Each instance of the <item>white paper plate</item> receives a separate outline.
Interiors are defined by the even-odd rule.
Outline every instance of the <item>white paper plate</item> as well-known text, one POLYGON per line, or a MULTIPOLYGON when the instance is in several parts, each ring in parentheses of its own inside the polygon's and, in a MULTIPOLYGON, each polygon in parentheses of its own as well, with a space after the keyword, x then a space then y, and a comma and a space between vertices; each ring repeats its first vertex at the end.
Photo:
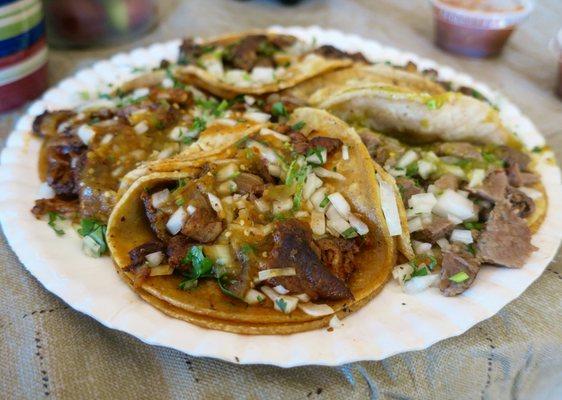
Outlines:
MULTIPOLYGON (((143 301, 119 279, 109 258, 93 259, 83 256, 78 235, 68 228, 64 237, 57 237, 45 222, 36 221, 30 212, 40 186, 36 166, 41 142, 29 134, 33 117, 44 111, 74 106, 80 102, 80 91, 97 91, 111 81, 121 81, 131 75, 131 67, 154 67, 164 58, 171 60, 176 59, 179 40, 117 55, 78 73, 47 92, 42 99, 34 103, 16 125, 0 158, 0 220, 9 243, 24 265, 45 287, 77 310, 89 315, 108 327, 126 332, 150 344, 166 346, 197 356, 205 356, 243 363, 264 363, 287 367, 309 364, 336 365, 361 360, 379 360, 398 353, 426 348, 439 341, 462 333, 477 323, 490 317, 523 292, 543 271, 555 254, 561 238, 562 226, 562 209, 556 206, 561 198, 560 171, 553 163, 542 162, 539 169, 550 199, 547 217, 539 232, 532 239, 538 248, 523 269, 515 270, 488 267, 481 271, 474 286, 463 295, 453 298, 445 298, 434 288, 417 295, 407 295, 393 282, 389 283, 380 294, 366 306, 343 321, 343 327, 329 333, 325 329, 285 336, 246 336, 208 330, 166 316, 143 301)), ((469 77, 409 53, 405 53, 356 36, 316 28, 274 28, 275 30, 293 34, 309 40, 315 37, 320 44, 328 43, 349 51, 360 51, 374 61, 389 61, 400 65, 412 60, 423 68, 436 68, 442 78, 475 87, 499 105, 504 122, 522 138, 529 147, 543 145, 544 140, 529 120, 511 103, 485 86, 476 83, 469 77)))

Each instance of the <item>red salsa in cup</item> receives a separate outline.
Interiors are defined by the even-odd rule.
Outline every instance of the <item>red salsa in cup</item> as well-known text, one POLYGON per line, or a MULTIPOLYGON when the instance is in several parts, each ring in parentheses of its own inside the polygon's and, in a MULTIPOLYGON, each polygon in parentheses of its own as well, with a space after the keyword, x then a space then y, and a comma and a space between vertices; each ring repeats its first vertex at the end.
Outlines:
POLYGON ((446 51, 471 57, 488 57, 498 55, 517 25, 532 11, 533 3, 529 0, 430 0, 433 6, 433 11, 435 19, 435 39, 438 46, 446 51))

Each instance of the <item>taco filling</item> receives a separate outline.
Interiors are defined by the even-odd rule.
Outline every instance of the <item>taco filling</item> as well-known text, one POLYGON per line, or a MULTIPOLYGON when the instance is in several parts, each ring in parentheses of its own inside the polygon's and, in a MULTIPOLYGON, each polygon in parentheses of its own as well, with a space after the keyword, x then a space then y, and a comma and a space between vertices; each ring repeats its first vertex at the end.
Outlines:
POLYGON ((255 304, 269 300, 278 311, 289 314, 298 306, 306 313, 310 312, 305 304, 312 300, 331 300, 354 299, 347 283, 356 268, 355 255, 369 247, 369 228, 360 214, 354 212, 343 194, 334 189, 332 182, 347 179, 337 171, 336 164, 346 161, 347 151, 341 140, 320 135, 309 138, 298 131, 303 126, 279 124, 272 128, 263 128, 258 135, 245 138, 228 159, 206 163, 197 177, 169 182, 141 194, 145 214, 155 238, 130 250, 130 265, 125 268, 134 274, 135 285, 139 286, 153 275, 180 274, 183 278, 178 287, 184 290, 196 290, 200 280, 214 279, 224 294, 255 304))
POLYGON ((360 134, 373 159, 382 165, 396 179, 408 218, 408 226, 416 256, 412 262, 399 265, 394 269, 394 277, 409 291, 418 291, 438 281, 441 291, 447 296, 458 295, 470 287, 477 275, 481 265, 488 264, 510 268, 521 268, 531 253, 537 249, 531 243, 531 230, 539 213, 536 209, 543 209, 545 200, 539 177, 531 168, 531 157, 522 151, 503 145, 476 145, 466 142, 446 142, 417 147, 407 145, 393 138, 363 130, 360 134))

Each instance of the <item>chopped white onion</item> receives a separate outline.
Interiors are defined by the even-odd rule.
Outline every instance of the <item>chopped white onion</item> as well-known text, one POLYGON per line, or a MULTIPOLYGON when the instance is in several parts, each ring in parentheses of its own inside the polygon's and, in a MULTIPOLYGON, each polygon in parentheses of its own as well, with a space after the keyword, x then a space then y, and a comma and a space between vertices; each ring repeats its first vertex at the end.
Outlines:
POLYGON ((394 187, 389 183, 379 179, 380 194, 381 200, 381 206, 387 225, 390 236, 402 235, 402 227, 395 194, 394 187))
POLYGON ((261 67, 257 66, 259 67, 254 67, 251 72, 251 77, 252 81, 260 82, 262 83, 266 83, 271 82, 275 80, 274 72, 273 68, 269 67, 261 67))
POLYGON ((265 298, 263 294, 257 290, 250 288, 252 289, 249 289, 244 298, 245 302, 251 305, 254 305, 262 302, 266 299, 265 298))
POLYGON ((159 208, 163 203, 167 201, 170 195, 170 193, 169 189, 164 189, 160 191, 153 194, 152 193, 151 200, 152 204, 154 208, 159 208))
POLYGON ((150 267, 155 267, 161 264, 164 258, 164 254, 162 251, 158 251, 149 254, 145 256, 147 262, 150 267))
POLYGON ((437 202, 436 197, 431 193, 420 193, 411 196, 408 202, 409 207, 413 210, 415 214, 423 214, 430 213, 437 202))
POLYGON ((415 161, 419 158, 418 154, 414 151, 412 150, 408 150, 399 160, 396 165, 398 168, 402 168, 403 169, 415 161))
POLYGON ((532 188, 526 187, 520 187, 519 190, 520 190, 533 200, 536 200, 542 197, 543 195, 541 191, 532 188))
POLYGON ((404 292, 409 294, 413 294, 418 293, 426 289, 435 284, 439 281, 439 274, 431 274, 424 276, 418 276, 411 279, 404 283, 403 288, 404 292))
POLYGON ((327 218, 327 226, 337 233, 341 235, 351 227, 347 220, 342 217, 336 210, 332 205, 327 210, 326 214, 327 218))
POLYGON ((239 170, 237 165, 233 163, 230 163, 218 170, 216 174, 216 179, 221 182, 232 178, 239 170))
POLYGON ((286 198, 288 199, 274 201, 272 205, 273 212, 276 213, 280 213, 282 212, 291 210, 293 206, 293 200, 290 198, 286 198))
POLYGON ((219 76, 220 77, 224 75, 224 68, 221 60, 214 58, 213 59, 206 62, 205 63, 206 70, 211 74, 215 76, 219 76))
POLYGON ((414 271, 414 270, 413 266, 408 263, 403 263, 405 264, 401 264, 394 267, 392 272, 393 278, 397 280, 398 282, 402 284, 403 283, 405 279, 409 278, 414 271))
POLYGON ((312 211, 311 213, 310 224, 312 232, 317 235, 324 235, 326 231, 326 226, 325 217, 323 213, 318 211, 312 211))
POLYGON ((139 99, 139 98, 147 96, 150 92, 150 91, 148 88, 144 87, 143 88, 139 88, 135 89, 131 95, 132 98, 135 99, 139 99))
POLYGON ((237 121, 229 118, 220 118, 215 120, 211 122, 214 124, 217 124, 231 127, 236 125, 237 123, 237 121))
POLYGON ((423 229, 423 226, 422 221, 420 217, 416 217, 408 221, 408 229, 410 233, 412 233, 423 229))
POLYGON ((303 294, 296 294, 295 297, 297 297, 299 300, 300 301, 305 303, 310 301, 310 297, 305 293, 301 293, 303 294))
POLYGON ((94 240, 91 236, 86 236, 82 238, 82 249, 85 254, 90 257, 96 258, 101 257, 102 253, 101 252, 101 245, 94 240))
POLYGON ((212 193, 207 193, 208 198, 212 208, 220 216, 223 212, 223 208, 221 202, 221 201, 217 196, 212 193))
POLYGON ((310 173, 307 177, 305 183, 303 187, 302 196, 305 200, 308 200, 312 195, 315 191, 323 185, 323 181, 317 177, 314 173, 310 173))
POLYGON ((88 125, 84 124, 79 127, 77 131, 77 134, 84 144, 88 145, 91 141, 95 135, 96 133, 94 129, 88 125))
POLYGON ((474 169, 468 173, 469 180, 468 187, 473 188, 479 185, 484 181, 486 174, 485 170, 483 169, 474 169))
POLYGON ((262 286, 261 289, 263 293, 271 299, 274 303, 274 309, 282 312, 288 314, 295 310, 297 306, 298 302, 298 298, 293 296, 281 295, 277 294, 274 290, 267 286, 262 286), (285 306, 280 307, 281 303, 285 306))
POLYGON ((172 215, 168 221, 166 225, 167 230, 173 235, 175 235, 181 231, 182 227, 185 222, 187 218, 187 213, 181 206, 172 215))
POLYGON ((234 193, 237 189, 237 185, 234 181, 230 180, 227 180, 219 185, 217 188, 218 192, 222 194, 227 194, 234 193))
POLYGON ((249 148, 253 148, 257 149, 262 156, 263 157, 269 162, 274 164, 278 164, 279 160, 277 154, 270 148, 266 146, 259 142, 252 140, 248 140, 247 143, 247 147, 249 148))
POLYGON ((455 216, 448 214, 447 217, 447 219, 451 222, 456 225, 461 224, 463 221, 455 216))
POLYGON ((385 166, 385 168, 389 174, 396 178, 397 177, 404 176, 406 175, 406 171, 403 169, 388 168, 388 170, 385 166))
POLYGON ((149 129, 149 127, 146 121, 141 121, 134 126, 134 130, 138 135, 146 133, 149 129))
POLYGON ((285 287, 281 285, 278 285, 272 288, 278 293, 282 295, 289 293, 289 290, 285 288, 285 287))
POLYGON ((321 165, 325 163, 326 163, 328 156, 327 150, 325 149, 320 150, 322 151, 314 151, 313 153, 306 157, 306 161, 309 163, 316 165, 321 165))
POLYGON ((322 208, 320 205, 326 197, 327 188, 323 187, 314 192, 310 197, 310 201, 316 210, 325 212, 327 208, 330 203, 328 201, 322 208))
POLYGON ((329 327, 333 329, 337 329, 343 326, 343 324, 337 315, 333 315, 329 322, 329 327))
POLYGON ((450 173, 460 178, 464 179, 465 175, 464 170, 460 167, 456 165, 442 164, 442 167, 445 172, 450 173))
POLYGON ((431 251, 432 245, 431 243, 421 242, 413 240, 412 243, 414 250, 414 252, 418 255, 427 253, 427 252, 431 251))
POLYGON ((330 178, 343 181, 345 180, 345 177, 341 174, 337 172, 328 170, 324 168, 320 167, 315 167, 314 170, 315 174, 320 177, 325 178, 330 178))
POLYGON ((194 206, 190 204, 187 208, 187 212, 189 215, 193 215, 195 213, 196 209, 196 207, 194 207, 194 206))
POLYGON ((469 194, 469 192, 462 190, 457 190, 457 193, 461 195, 466 198, 468 198, 469 194))
POLYGON ((169 78, 165 78, 162 82, 162 87, 167 88, 172 88, 174 86, 174 82, 173 80, 169 78))
POLYGON ((47 199, 54 198, 56 194, 52 187, 46 182, 42 182, 39 188, 38 193, 38 198, 43 199, 47 199))
POLYGON ((333 308, 326 304, 303 303, 299 303, 298 308, 308 315, 316 317, 320 317, 333 314, 334 312, 333 308))
POLYGON ((369 231, 368 225, 364 223, 361 219, 354 214, 349 214, 348 219, 349 222, 352 227, 356 230, 359 235, 366 235, 369 231))
POLYGON ((272 269, 262 270, 258 272, 258 281, 261 281, 280 276, 292 276, 296 275, 296 271, 295 268, 289 267, 287 268, 276 268, 272 269))
POLYGON ((349 160, 349 147, 350 146, 344 145, 342 147, 342 159, 345 160, 349 160))
POLYGON ((110 134, 106 134, 102 139, 100 142, 100 144, 105 145, 110 143, 114 136, 115 135, 110 134))
POLYGON ((265 136, 271 136, 276 138, 281 141, 285 142, 290 141, 290 138, 287 136, 268 128, 263 127, 260 131, 260 135, 265 136))
POLYGON ((474 204, 468 199, 451 189, 446 189, 441 196, 440 195, 437 202, 433 208, 433 213, 434 213, 443 217, 447 217, 450 215, 464 221, 475 217, 476 215, 474 208, 474 204))
POLYGON ((258 112, 246 112, 244 115, 245 118, 255 122, 258 123, 264 123, 268 122, 271 117, 271 115, 266 113, 258 112))
POLYGON ((473 239, 472 234, 470 230, 462 229, 454 229, 451 234, 450 238, 451 242, 460 242, 465 244, 469 244, 473 243, 473 239))
POLYGON ((449 241, 445 238, 441 238, 436 241, 437 245, 443 250, 447 250, 450 249, 450 245, 449 241))
POLYGON ((418 162, 418 173, 423 179, 427 179, 430 175, 430 174, 436 170, 436 165, 425 160, 421 160, 419 161, 418 162))
POLYGON ((254 97, 248 95, 244 95, 244 100, 246 104, 250 105, 250 106, 254 104, 256 100, 254 97))
POLYGON ((342 217, 347 218, 349 215, 351 211, 350 205, 340 192, 336 192, 329 195, 328 194, 328 198, 333 206, 342 217))
POLYGON ((283 175, 283 171, 279 165, 271 164, 271 163, 267 166, 269 174, 275 177, 280 177, 283 175))

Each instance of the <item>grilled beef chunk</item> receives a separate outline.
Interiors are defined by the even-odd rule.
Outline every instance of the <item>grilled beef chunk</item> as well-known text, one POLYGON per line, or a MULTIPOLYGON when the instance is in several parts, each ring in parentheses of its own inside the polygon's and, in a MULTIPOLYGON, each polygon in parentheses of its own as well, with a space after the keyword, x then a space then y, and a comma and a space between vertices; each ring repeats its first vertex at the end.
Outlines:
POLYGON ((300 154, 306 154, 312 147, 307 138, 305 135, 299 132, 290 132, 288 135, 293 145, 295 151, 300 154))
POLYGON ((440 275, 440 289, 445 296, 454 296, 460 294, 470 287, 476 276, 480 268, 480 265, 477 259, 471 254, 459 246, 454 245, 451 249, 443 252, 442 265, 440 275), (455 282, 449 279, 462 271, 468 275, 468 279, 461 282, 455 282))
POLYGON ((145 264, 147 255, 160 251, 164 251, 164 244, 159 241, 151 241, 138 246, 129 251, 129 256, 131 260, 131 264, 125 268, 128 270, 131 270, 139 267, 145 264))
POLYGON ((510 203, 514 212, 520 217, 525 218, 532 214, 535 210, 535 204, 533 200, 523 192, 520 190, 512 187, 508 187, 507 194, 507 199, 510 203))
POLYGON ((317 136, 310 139, 310 144, 314 147, 322 147, 326 149, 329 155, 338 150, 342 147, 343 143, 342 141, 336 138, 333 138, 321 136, 317 136))
POLYGON ((215 211, 213 210, 207 197, 197 189, 195 189, 190 192, 190 198, 186 203, 195 207, 195 211, 187 217, 181 231, 187 237, 201 243, 207 243, 211 242, 217 238, 223 230, 222 222, 215 211))
POLYGON ((365 57, 362 53, 358 52, 353 53, 345 52, 333 46, 329 45, 324 45, 314 50, 314 53, 326 58, 331 59, 351 59, 352 61, 365 63, 366 64, 371 64, 365 57))
POLYGON ((289 219, 277 223, 273 236, 274 246, 270 253, 265 269, 291 267, 296 269, 296 276, 278 277, 269 279, 274 286, 280 284, 293 293, 307 293, 311 298, 336 299, 353 299, 353 295, 345 283, 331 272, 323 263, 313 248, 312 233, 308 225, 296 219, 289 219))
POLYGON ((527 170, 528 166, 530 162, 530 156, 520 151, 508 146, 503 145, 499 147, 497 153, 502 160, 508 165, 518 164, 519 168, 523 171, 527 170))
POLYGON ((252 165, 252 170, 266 183, 273 183, 275 182, 275 178, 271 175, 268 168, 268 164, 267 160, 260 158, 255 157, 255 161, 256 160, 252 165))
POLYGON ((249 35, 227 48, 224 55, 224 60, 226 64, 234 68, 242 69, 246 71, 251 71, 255 66, 274 67, 274 64, 271 59, 271 54, 265 54, 262 50, 269 46, 278 47, 269 42, 266 35, 249 35))
POLYGON ((184 65, 194 64, 200 56, 204 54, 206 50, 202 45, 196 44, 193 38, 187 38, 182 41, 180 48, 180 52, 178 60, 178 63, 184 65))
POLYGON ((515 187, 525 186, 529 186, 534 184, 538 182, 539 180, 538 176, 532 173, 525 172, 521 172, 519 165, 516 163, 508 165, 506 171, 508 178, 509 184, 515 187))
POLYGON ((79 202, 75 199, 69 200, 65 200, 60 198, 56 198, 44 199, 36 200, 32 212, 38 219, 50 212, 54 212, 66 218, 73 219, 78 216, 79 210, 79 202))
POLYGON ((263 179, 257 175, 249 173, 243 172, 237 176, 233 179, 237 186, 237 193, 244 194, 250 194, 256 196, 261 196, 265 188, 263 179))
POLYGON ((406 148, 396 139, 384 136, 380 136, 368 130, 363 130, 358 133, 366 146, 371 156, 378 164, 391 167, 395 165, 398 159, 406 152, 406 148))
POLYGON ((46 175, 46 181, 53 189, 57 195, 66 198, 75 198, 79 192, 79 176, 82 163, 81 157, 85 154, 86 147, 80 139, 76 135, 60 136, 47 142, 46 155, 47 164, 46 175))
POLYGON ((451 222, 446 218, 435 215, 432 215, 432 220, 430 224, 425 224, 423 229, 412 233, 412 238, 424 242, 434 243, 438 240, 445 237, 451 233, 455 226, 455 223, 451 222))
POLYGON ((448 173, 443 175, 435 181, 434 185, 440 189, 443 190, 449 189, 453 190, 457 190, 459 187, 459 178, 452 174, 448 173))
POLYGON ((115 191, 97 188, 81 184, 79 193, 80 205, 80 212, 83 217, 92 218, 102 221, 107 221, 112 210, 117 201, 117 194, 115 191))
POLYGON ((151 100, 156 102, 165 100, 172 104, 187 105, 192 104, 193 100, 193 97, 191 93, 185 90, 178 88, 166 88, 154 87, 150 89, 149 97, 151 100))
POLYGON ((447 142, 439 145, 436 150, 436 154, 440 156, 451 156, 458 157, 464 159, 470 159, 481 160, 482 158, 481 154, 477 147, 469 143, 463 142, 447 142))
POLYGON ((331 237, 329 238, 324 238, 317 241, 316 244, 320 250, 320 257, 322 262, 330 269, 332 273, 342 281, 346 281, 355 268, 354 259, 355 254, 359 252, 360 249, 358 244, 353 240, 347 240, 340 238, 331 237))
POLYGON ((189 266, 181 262, 183 258, 187 255, 191 247, 194 245, 191 240, 182 234, 178 234, 170 238, 167 244, 166 253, 168 260, 168 264, 172 267, 176 269, 183 270, 189 268, 189 266))
POLYGON ((418 186, 415 181, 411 179, 404 176, 396 177, 396 183, 399 189, 405 208, 408 208, 408 202, 410 198, 414 195, 419 194, 424 192, 423 189, 418 186))
POLYGON ((75 115, 75 112, 68 110, 60 110, 56 111, 46 111, 41 114, 34 119, 32 129, 33 133, 37 136, 43 138, 52 138, 58 136, 58 129, 60 124, 67 120, 75 115))
POLYGON ((268 96, 262 110, 269 114, 273 114, 273 107, 275 103, 281 102, 288 114, 292 113, 296 108, 301 107, 307 104, 302 100, 293 96, 287 95, 282 95, 275 93, 268 96))
POLYGON ((469 191, 475 195, 485 200, 496 202, 505 198, 508 185, 508 181, 507 176, 504 170, 494 170, 489 173, 481 184, 473 188, 468 188, 469 191))
POLYGON ((491 213, 484 230, 481 234, 476 244, 478 255, 484 262, 511 268, 521 268, 531 252, 535 251, 536 247, 531 244, 531 232, 525 221, 517 215, 511 208, 510 204, 506 201, 499 201, 495 206, 491 213))
POLYGON ((157 237, 162 241, 166 242, 170 239, 170 235, 166 227, 167 219, 165 213, 155 208, 152 203, 151 195, 147 192, 143 192, 141 195, 141 199, 144 205, 145 213, 150 224, 152 230, 157 237))
MULTIPOLYGON (((367 130, 361 130, 359 133, 361 139, 368 151, 372 158, 375 159, 376 149, 381 145, 381 141, 379 137, 371 131, 367 130)), ((383 163, 380 165, 384 165, 384 161, 383 163)))

